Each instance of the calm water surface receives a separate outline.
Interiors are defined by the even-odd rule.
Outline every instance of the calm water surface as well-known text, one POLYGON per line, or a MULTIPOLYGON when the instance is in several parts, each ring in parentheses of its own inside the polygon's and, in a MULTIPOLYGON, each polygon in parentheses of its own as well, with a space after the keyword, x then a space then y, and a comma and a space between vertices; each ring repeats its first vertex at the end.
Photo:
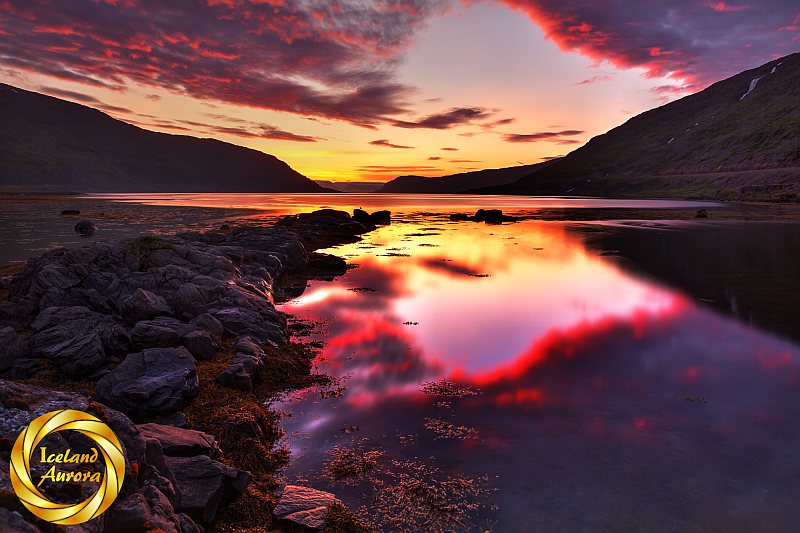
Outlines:
MULTIPOLYGON (((800 487, 800 348, 793 342, 709 309, 707 302, 621 268, 619 257, 586 245, 587 234, 570 223, 535 221, 499 226, 449 222, 433 215, 409 219, 366 235, 363 242, 332 249, 358 266, 333 282, 314 282, 300 298, 282 305, 286 312, 325 325, 316 337, 326 342, 318 364, 322 371, 341 377, 341 390, 311 389, 287 397, 276 406, 287 413, 285 442, 294 457, 285 477, 332 491, 391 530, 431 530, 423 522, 399 515, 387 502, 386 487, 408 486, 408 478, 419 478, 444 493, 455 479, 458 488, 444 498, 463 511, 451 530, 535 531, 788 531, 798 528, 800 487), (344 452, 379 454, 372 479, 343 483, 331 480, 330 462, 344 452)), ((646 241, 650 232, 702 231, 701 223, 662 222, 641 234, 646 241)), ((716 239, 737 239, 736 226, 719 225, 716 239)), ((768 241, 775 227, 754 224, 755 238, 768 241)), ((782 313, 793 313, 787 302, 782 313)))

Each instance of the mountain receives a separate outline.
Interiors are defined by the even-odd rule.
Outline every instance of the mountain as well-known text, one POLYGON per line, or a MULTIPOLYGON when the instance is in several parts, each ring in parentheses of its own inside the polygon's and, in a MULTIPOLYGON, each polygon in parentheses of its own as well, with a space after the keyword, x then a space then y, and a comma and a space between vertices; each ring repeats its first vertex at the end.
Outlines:
POLYGON ((795 53, 716 83, 702 91, 641 114, 589 142, 546 168, 538 169, 510 184, 470 192, 500 194, 609 196, 642 197, 676 197, 800 201, 800 53, 795 53))
POLYGON ((458 193, 479 187, 496 186, 512 183, 519 178, 528 174, 551 163, 551 161, 543 163, 496 169, 489 169, 455 174, 441 177, 405 176, 400 176, 386 183, 378 192, 395 193, 458 193))
POLYGON ((319 185, 326 188, 340 192, 359 193, 368 193, 378 191, 384 184, 381 182, 371 182, 367 181, 363 182, 337 182, 326 180, 313 180, 319 185))
POLYGON ((92 192, 320 192, 325 190, 272 155, 216 140, 148 131, 115 119, 95 109, 0 83, 0 188, 6 190, 92 192))

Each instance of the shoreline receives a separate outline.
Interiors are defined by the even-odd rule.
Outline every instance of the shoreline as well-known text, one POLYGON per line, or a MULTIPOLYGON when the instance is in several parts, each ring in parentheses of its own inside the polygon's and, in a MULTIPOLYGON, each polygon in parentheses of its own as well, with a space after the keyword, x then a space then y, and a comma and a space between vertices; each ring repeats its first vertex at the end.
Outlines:
MULTIPOLYGON (((311 374, 314 347, 292 339, 286 317, 274 309, 273 300, 301 294, 308 280, 339 275, 346 271, 345 260, 313 250, 359 240, 359 235, 376 228, 375 224, 354 222, 346 212, 323 210, 315 213, 286 217, 269 227, 240 226, 222 232, 190 233, 94 244, 74 249, 55 249, 31 261, 15 277, 0 303, 0 331, 3 347, 0 386, 4 418, 19 421, 34 417, 37 399, 67 392, 74 402, 107 421, 125 444, 130 478, 134 480, 105 515, 105 527, 131 520, 178 525, 175 531, 192 532, 191 524, 203 524, 211 531, 239 531, 250 526, 268 528, 278 522, 272 511, 278 503, 276 473, 288 459, 287 450, 273 447, 282 434, 276 417, 263 403, 277 392, 315 383, 324 384, 329 377, 311 374), (170 456, 174 439, 213 442, 189 460, 170 456), (208 470, 221 476, 222 500, 192 488, 196 475, 208 476, 208 470), (161 443, 161 459, 136 454, 142 433, 161 443), (132 499, 169 499, 170 508, 138 509, 131 518, 132 499), (119 291, 119 284, 102 287, 98 280, 109 274, 141 287, 119 291), (158 482, 159 496, 149 486, 145 473, 170 483, 158 482), (64 289, 64 279, 76 274, 72 288, 64 289), (154 378, 161 383, 156 391, 147 385, 154 378), (154 286, 145 280, 164 275, 154 286), (201 506, 196 504, 206 496, 213 498, 201 506), (179 286, 169 281, 186 277, 179 286), (85 342, 87 328, 93 342, 85 342)), ((327 520, 353 531, 363 530, 349 509, 338 503, 330 507, 327 520)), ((4 485, 0 509, 23 511, 4 485)), ((3 434, 3 452, 14 434, 3 434)))

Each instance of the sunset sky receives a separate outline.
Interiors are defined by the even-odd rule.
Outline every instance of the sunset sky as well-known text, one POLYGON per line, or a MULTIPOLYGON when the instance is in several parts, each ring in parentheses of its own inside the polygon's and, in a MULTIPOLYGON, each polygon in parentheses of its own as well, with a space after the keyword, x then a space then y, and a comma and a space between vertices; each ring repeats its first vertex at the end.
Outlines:
POLYGON ((738 1, 488 0, 484 1, 364 0, 222 0, 161 2, 146 0, 0 0, 0 81, 95 107, 117 118, 156 131, 216 138, 274 154, 310 178, 340 181, 385 181, 402 174, 441 175, 476 169, 533 163, 563 154, 638 113, 702 88, 720 79, 800 49, 800 11, 796 0, 738 1))

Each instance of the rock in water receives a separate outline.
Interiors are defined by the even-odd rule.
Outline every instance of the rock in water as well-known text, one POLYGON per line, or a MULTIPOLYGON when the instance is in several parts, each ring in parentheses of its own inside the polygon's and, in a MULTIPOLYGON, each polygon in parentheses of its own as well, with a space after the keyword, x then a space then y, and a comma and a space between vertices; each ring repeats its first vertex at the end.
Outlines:
POLYGON ((701 209, 696 212, 695 218, 708 218, 708 213, 706 209, 701 209))
POLYGON ((199 385, 194 358, 184 347, 147 349, 141 352, 129 354, 120 365, 98 381, 96 391, 97 398, 104 403, 127 414, 133 418, 140 419, 174 413, 189 404, 198 394, 199 385))
POLYGON ((77 223, 74 228, 74 232, 82 236, 89 236, 96 232, 98 229, 97 225, 92 222, 87 220, 84 220, 77 223))
POLYGON ((63 209, 60 214, 63 215, 78 215, 81 213, 80 210, 74 209, 63 209))
POLYGON ((341 504, 340 500, 336 498, 334 494, 306 487, 294 485, 285 485, 278 504, 273 511, 276 518, 290 521, 302 526, 312 529, 321 529, 324 525, 327 518, 329 507, 334 504, 341 504))
POLYGON ((370 220, 373 224, 378 225, 389 225, 391 222, 391 212, 387 210, 382 210, 374 212, 370 215, 370 220))

